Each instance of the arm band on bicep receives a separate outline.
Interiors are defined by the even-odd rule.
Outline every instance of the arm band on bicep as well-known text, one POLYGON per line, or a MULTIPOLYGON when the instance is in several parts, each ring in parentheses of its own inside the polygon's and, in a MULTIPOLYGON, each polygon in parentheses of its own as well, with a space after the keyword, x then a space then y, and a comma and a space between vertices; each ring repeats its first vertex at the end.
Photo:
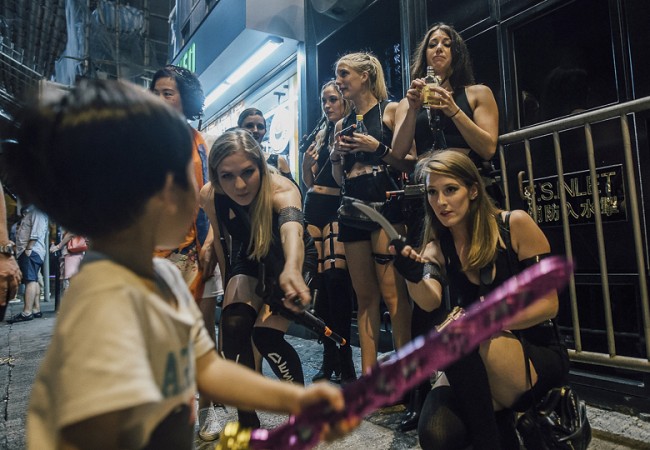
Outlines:
POLYGON ((297 207, 292 206, 288 206, 283 208, 279 210, 278 225, 280 229, 285 223, 290 222, 297 222, 304 226, 304 215, 301 209, 297 207))
POLYGON ((442 286, 446 286, 447 282, 446 278, 442 272, 441 266, 434 262, 428 262, 424 264, 423 271, 423 275, 422 279, 426 280, 427 279, 434 279, 438 281, 442 286))
POLYGON ((551 256, 551 254, 549 253, 543 253, 545 254, 536 255, 519 261, 519 264, 521 269, 525 269, 530 267, 536 264, 542 260, 543 259, 551 256))

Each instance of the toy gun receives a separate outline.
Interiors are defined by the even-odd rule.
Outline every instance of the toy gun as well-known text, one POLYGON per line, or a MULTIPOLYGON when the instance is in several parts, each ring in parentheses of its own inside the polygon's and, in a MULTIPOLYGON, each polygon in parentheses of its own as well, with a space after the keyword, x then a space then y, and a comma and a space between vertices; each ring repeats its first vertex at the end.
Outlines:
POLYGON ((386 200, 397 199, 408 199, 406 200, 414 199, 418 200, 426 198, 426 188, 424 184, 418 184, 414 185, 405 185, 403 190, 386 191, 386 200))
POLYGON ((327 117, 323 116, 319 121, 316 126, 309 135, 305 137, 300 141, 299 146, 299 152, 304 154, 314 140, 318 132, 325 121, 327 121, 327 117))
MULTIPOLYGON (((256 287, 256 294, 260 296, 265 303, 269 305, 272 311, 310 330, 320 337, 325 337, 330 339, 340 346, 346 345, 346 340, 342 337, 333 331, 319 318, 307 311, 296 313, 288 309, 283 305, 282 300, 283 295, 275 280, 266 276, 266 262, 259 264, 259 270, 258 283, 256 287)), ((305 277, 309 277, 308 273, 305 277)))
POLYGON ((504 328, 505 324, 517 313, 552 291, 560 289, 566 284, 572 271, 572 264, 559 257, 550 257, 514 276, 466 310, 458 312, 456 319, 452 319, 445 327, 431 331, 428 335, 418 337, 394 353, 389 359, 373 367, 364 376, 342 388, 347 409, 340 412, 331 411, 325 404, 312 405, 297 416, 291 416, 285 424, 273 430, 255 429, 241 429, 237 423, 227 423, 215 450, 274 449, 287 449, 302 450, 311 448, 318 443, 321 430, 326 423, 335 424, 347 419, 363 417, 374 410, 399 399, 409 390, 426 380, 437 370, 441 370, 470 352, 481 343, 504 328))

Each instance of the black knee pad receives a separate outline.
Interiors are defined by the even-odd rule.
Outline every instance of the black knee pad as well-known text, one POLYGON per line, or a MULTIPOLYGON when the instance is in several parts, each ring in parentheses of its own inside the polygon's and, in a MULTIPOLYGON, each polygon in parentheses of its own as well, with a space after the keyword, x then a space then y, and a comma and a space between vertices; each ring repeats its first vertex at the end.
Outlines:
POLYGON ((255 327, 253 331, 253 341, 255 345, 264 358, 269 364, 275 375, 282 380, 302 384, 304 385, 304 376, 298 354, 295 350, 284 338, 284 332, 275 329, 264 327, 255 327))
POLYGON ((254 361, 251 340, 251 336, 253 331, 253 327, 258 315, 257 311, 249 305, 244 303, 234 303, 227 306, 222 312, 220 334, 222 341, 223 352, 225 358, 236 361, 248 367, 254 368, 254 361))

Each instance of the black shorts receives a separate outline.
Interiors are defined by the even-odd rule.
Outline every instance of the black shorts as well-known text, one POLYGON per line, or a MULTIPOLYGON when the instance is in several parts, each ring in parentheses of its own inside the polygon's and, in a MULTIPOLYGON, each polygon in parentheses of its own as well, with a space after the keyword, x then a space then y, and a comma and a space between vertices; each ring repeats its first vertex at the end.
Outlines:
MULTIPOLYGON (((398 185, 393 181, 385 170, 380 171, 345 179, 342 191, 343 195, 365 201, 380 202, 386 201, 386 192, 396 190, 398 185)), ((339 225, 339 234, 338 238, 339 242, 352 242, 370 240, 371 231, 361 229, 348 226, 341 223, 339 225)), ((404 222, 402 210, 402 206, 400 201, 391 201, 385 206, 383 214, 391 224, 399 224, 404 222)))
POLYGON ((304 210, 305 221, 307 224, 315 226, 322 230, 329 223, 338 221, 338 216, 337 211, 340 204, 340 196, 330 195, 313 192, 308 192, 305 197, 304 210))

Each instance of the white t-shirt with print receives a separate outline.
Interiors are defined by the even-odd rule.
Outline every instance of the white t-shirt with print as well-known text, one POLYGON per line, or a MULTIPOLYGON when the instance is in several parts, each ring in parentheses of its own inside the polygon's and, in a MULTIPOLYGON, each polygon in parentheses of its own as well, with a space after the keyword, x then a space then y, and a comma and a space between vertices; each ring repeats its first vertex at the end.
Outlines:
POLYGON ((52 340, 33 386, 27 420, 27 437, 28 449, 55 449, 62 428, 102 414, 127 409, 131 411, 120 431, 120 445, 124 448, 140 448, 147 444, 151 433, 161 421, 180 405, 193 406, 195 391, 195 360, 215 348, 205 329, 201 314, 176 267, 164 259, 154 258, 154 266, 157 274, 172 290, 178 301, 177 309, 149 290, 138 276, 126 268, 102 257, 98 253, 88 252, 85 262, 64 296, 52 340))

